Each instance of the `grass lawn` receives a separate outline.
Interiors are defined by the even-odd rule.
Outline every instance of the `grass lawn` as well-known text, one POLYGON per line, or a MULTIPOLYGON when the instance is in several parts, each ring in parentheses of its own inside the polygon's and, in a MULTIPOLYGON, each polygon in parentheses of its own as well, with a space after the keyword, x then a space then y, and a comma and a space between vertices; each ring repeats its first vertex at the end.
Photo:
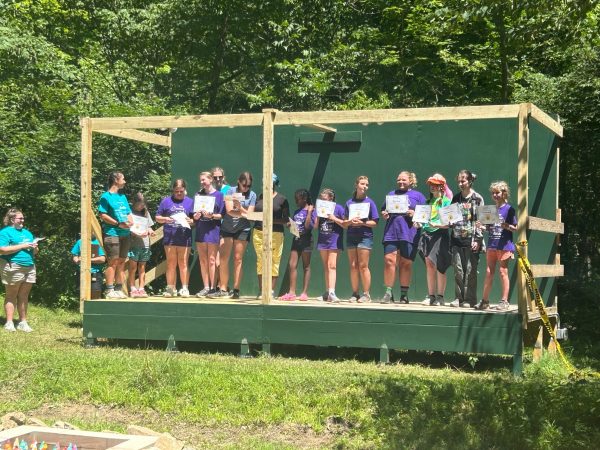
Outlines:
MULTIPOLYGON (((526 364, 524 377, 514 378, 510 373, 510 362, 495 357, 490 365, 501 365, 486 371, 486 358, 472 360, 476 370, 458 370, 452 367, 453 356, 443 356, 438 369, 416 364, 396 363, 381 367, 373 361, 293 358, 281 356, 241 359, 232 354, 174 353, 132 345, 125 346, 109 345, 88 349, 82 346, 80 315, 76 313, 31 306, 30 317, 33 334, 0 332, 1 397, 0 412, 21 411, 46 421, 65 420, 86 429, 122 431, 131 423, 169 432, 195 448, 260 448, 264 449, 329 448, 541 448, 597 448, 600 437, 600 381, 570 380, 559 361, 550 357, 537 364, 526 364)), ((421 354, 415 358, 423 362, 440 356, 421 354)))

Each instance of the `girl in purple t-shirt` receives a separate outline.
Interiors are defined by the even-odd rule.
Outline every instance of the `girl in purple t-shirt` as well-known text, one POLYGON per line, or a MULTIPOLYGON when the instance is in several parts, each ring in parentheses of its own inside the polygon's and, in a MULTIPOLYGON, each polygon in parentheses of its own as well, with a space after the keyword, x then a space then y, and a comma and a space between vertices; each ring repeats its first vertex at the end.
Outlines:
POLYGON ((214 197, 214 206, 211 211, 201 209, 194 212, 194 220, 196 224, 196 233, 195 235, 196 247, 200 264, 200 270, 203 283, 203 289, 197 293, 197 297, 201 298, 214 293, 216 288, 215 278, 216 270, 216 262, 220 239, 220 227, 224 205, 224 195, 213 186, 213 176, 211 172, 206 171, 199 174, 201 189, 196 193, 196 197, 214 197))
POLYGON ((312 231, 316 221, 316 215, 310 194, 307 189, 300 189, 295 192, 295 200, 297 208, 293 214, 292 219, 298 228, 300 236, 293 239, 289 262, 289 291, 278 299, 291 301, 296 299, 297 271, 298 262, 300 258, 302 259, 304 276, 302 294, 297 298, 302 301, 308 300, 307 292, 310 279, 311 271, 310 265, 313 245, 312 235, 312 231))
POLYGON ((193 200, 186 196, 186 182, 182 179, 176 179, 172 186, 172 195, 164 198, 160 204, 155 218, 157 223, 164 224, 163 242, 166 256, 167 266, 166 273, 167 285, 164 297, 177 297, 176 287, 177 267, 179 270, 182 287, 179 293, 182 297, 189 297, 188 282, 188 259, 191 246, 191 226, 194 222, 190 217, 193 213, 193 200), (177 221, 173 216, 182 217, 181 223, 177 221), (182 225, 187 222, 187 226, 182 225))
MULTIPOLYGON (((340 302, 335 293, 337 263, 338 255, 343 249, 343 238, 344 212, 343 206, 336 204, 333 213, 326 218, 318 217, 318 227, 319 231, 317 248, 320 252, 323 265, 326 291, 323 295, 323 300, 331 302, 340 302)), ((332 189, 326 188, 321 191, 320 199, 326 201, 335 202, 335 193, 332 189)))
POLYGON ((491 291, 496 265, 498 262, 501 285, 501 299, 498 305, 494 309, 505 311, 509 309, 508 295, 510 282, 508 272, 508 261, 513 258, 513 253, 515 249, 513 241, 513 232, 517 230, 517 219, 515 209, 507 202, 510 194, 510 189, 507 183, 503 181, 495 181, 490 186, 490 192, 498 210, 499 221, 495 224, 486 226, 488 233, 488 243, 486 255, 487 265, 483 293, 483 297, 476 307, 477 309, 484 310, 490 307, 489 300, 489 295, 491 291))
POLYGON ((369 185, 369 180, 367 176, 359 176, 355 181, 355 188, 352 198, 347 201, 345 207, 345 228, 347 228, 347 246, 350 269, 350 277, 353 294, 350 299, 351 303, 355 301, 361 303, 370 302, 371 274, 369 268, 369 259, 373 244, 373 229, 377 224, 379 217, 376 205, 373 200, 366 195, 369 185), (362 282, 363 291, 362 295, 359 294, 359 277, 362 282))

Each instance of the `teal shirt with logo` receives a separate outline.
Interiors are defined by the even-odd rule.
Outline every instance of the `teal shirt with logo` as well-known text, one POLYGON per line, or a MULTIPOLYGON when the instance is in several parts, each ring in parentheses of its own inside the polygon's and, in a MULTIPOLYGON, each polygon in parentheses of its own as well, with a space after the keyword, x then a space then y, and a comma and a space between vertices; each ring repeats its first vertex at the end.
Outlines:
MULTIPOLYGON (((129 204, 125 195, 118 192, 116 193, 112 193, 107 191, 102 194, 99 202, 98 211, 108 215, 119 222, 128 222, 128 215, 132 213, 129 204)), ((104 234, 108 236, 128 236, 130 233, 129 229, 124 229, 117 226, 119 225, 110 225, 103 222, 103 226, 104 234)))
MULTIPOLYGON (((34 237, 31 232, 24 228, 19 230, 11 226, 7 226, 0 231, 0 247, 4 247, 8 246, 17 245, 24 243, 31 243, 34 241, 34 237)), ((0 257, 8 262, 15 263, 22 266, 32 266, 35 264, 34 259, 34 249, 30 247, 10 254, 1 255, 0 257)))
MULTIPOLYGON (((74 245, 70 253, 75 256, 81 256, 81 239, 79 239, 74 245)), ((97 246, 98 252, 97 256, 105 256, 105 252, 97 239, 93 239, 91 242, 91 246, 97 246)), ((91 273, 97 273, 102 272, 104 264, 91 264, 91 273)), ((93 254, 93 248, 92 251, 93 254)))

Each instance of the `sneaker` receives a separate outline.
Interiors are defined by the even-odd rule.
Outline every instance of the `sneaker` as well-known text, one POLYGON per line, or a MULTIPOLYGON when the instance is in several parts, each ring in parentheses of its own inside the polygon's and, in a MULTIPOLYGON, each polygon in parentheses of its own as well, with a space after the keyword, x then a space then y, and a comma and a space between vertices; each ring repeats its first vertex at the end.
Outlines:
POLYGON ((334 303, 339 303, 340 301, 338 297, 336 296, 335 292, 332 292, 328 294, 328 299, 327 301, 334 303))
POLYGON ((279 300, 284 301, 293 301, 296 299, 296 295, 290 292, 287 293, 279 297, 279 300))
POLYGON ((16 330, 14 324, 14 322, 12 321, 8 322, 8 320, 4 326, 4 330, 8 331, 9 332, 15 332, 16 330))
POLYGON ((428 295, 427 295, 424 300, 420 302, 421 305, 426 306, 431 306, 432 298, 432 296, 428 295))
POLYGON ((380 303, 384 304, 388 304, 394 301, 394 298, 392 293, 386 292, 380 301, 380 303))
POLYGON ((239 289, 232 289, 234 290, 230 291, 230 298, 233 299, 240 299, 240 293, 239 289))
POLYGON ((321 297, 322 297, 322 301, 327 301, 328 299, 328 297, 329 295, 327 291, 323 293, 321 297))
POLYGON ((263 296, 262 298, 262 293, 258 293, 260 294, 257 294, 255 298, 257 299, 255 300, 262 300, 263 296))
POLYGON ((474 308, 476 305, 466 301, 462 303, 460 303, 460 307, 463 308, 474 308))
POLYGON ((179 296, 186 298, 190 297, 190 294, 188 289, 187 288, 183 288, 179 290, 179 296))
POLYGON ((167 287, 163 295, 165 297, 175 297, 177 296, 177 292, 175 288, 167 286, 167 287))
POLYGON ((436 297, 437 303, 438 301, 439 306, 445 306, 445 299, 443 295, 437 295, 436 297))
POLYGON ((367 293, 363 293, 363 295, 356 301, 359 303, 369 303, 371 302, 371 298, 369 294, 367 293))
POLYGON ((401 295, 400 299, 396 302, 399 303, 407 304, 409 303, 409 299, 408 299, 407 295, 401 295))
POLYGON ((144 288, 139 288, 138 291, 138 297, 143 298, 147 298, 148 296, 144 288))
POLYGON ((226 291, 220 290, 222 289, 217 289, 217 290, 213 292, 208 294, 209 299, 210 298, 217 299, 226 299, 230 298, 230 294, 226 291))
POLYGON ((461 304, 459 300, 460 299, 456 299, 449 303, 450 308, 451 307, 460 307, 461 305, 461 304))
POLYGON ((474 309, 481 310, 485 310, 489 308, 490 306, 490 304, 488 300, 483 300, 482 298, 474 307, 474 309))
POLYGON ((430 301, 429 305, 432 306, 439 306, 441 305, 439 301, 438 300, 437 296, 433 295, 435 296, 430 296, 430 301))
POLYGON ((29 333, 33 331, 33 330, 28 324, 26 321, 21 321, 16 328, 17 330, 29 333))
POLYGON ((500 311, 508 311, 510 307, 510 305, 508 301, 506 300, 502 300, 492 309, 500 311))
POLYGON ((299 297, 298 299, 301 301, 308 301, 308 297, 306 293, 302 293, 299 297))
POLYGON ((137 288, 133 287, 132 287, 129 292, 131 298, 138 298, 139 296, 139 290, 137 288))
POLYGON ((352 294, 348 301, 351 303, 355 303, 359 301, 360 295, 356 292, 352 294))
POLYGON ((122 298, 118 291, 112 290, 110 290, 105 293, 105 298, 111 300, 120 299, 122 298))
POLYGON ((196 294, 196 297, 200 298, 204 298, 212 291, 207 287, 204 288, 196 294))
POLYGON ((128 298, 128 294, 127 296, 122 290, 115 290, 114 292, 118 295, 120 299, 124 299, 128 298))

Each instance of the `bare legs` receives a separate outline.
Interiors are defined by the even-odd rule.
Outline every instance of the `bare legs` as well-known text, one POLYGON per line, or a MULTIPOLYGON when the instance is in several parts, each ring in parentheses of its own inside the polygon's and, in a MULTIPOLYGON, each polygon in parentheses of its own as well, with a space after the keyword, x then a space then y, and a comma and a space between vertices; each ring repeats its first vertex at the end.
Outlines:
POLYGON ((15 306, 16 305, 20 321, 27 321, 28 298, 33 285, 32 283, 21 282, 21 283, 14 285, 6 285, 6 290, 4 306, 6 315, 6 322, 12 322, 14 318, 15 306))

